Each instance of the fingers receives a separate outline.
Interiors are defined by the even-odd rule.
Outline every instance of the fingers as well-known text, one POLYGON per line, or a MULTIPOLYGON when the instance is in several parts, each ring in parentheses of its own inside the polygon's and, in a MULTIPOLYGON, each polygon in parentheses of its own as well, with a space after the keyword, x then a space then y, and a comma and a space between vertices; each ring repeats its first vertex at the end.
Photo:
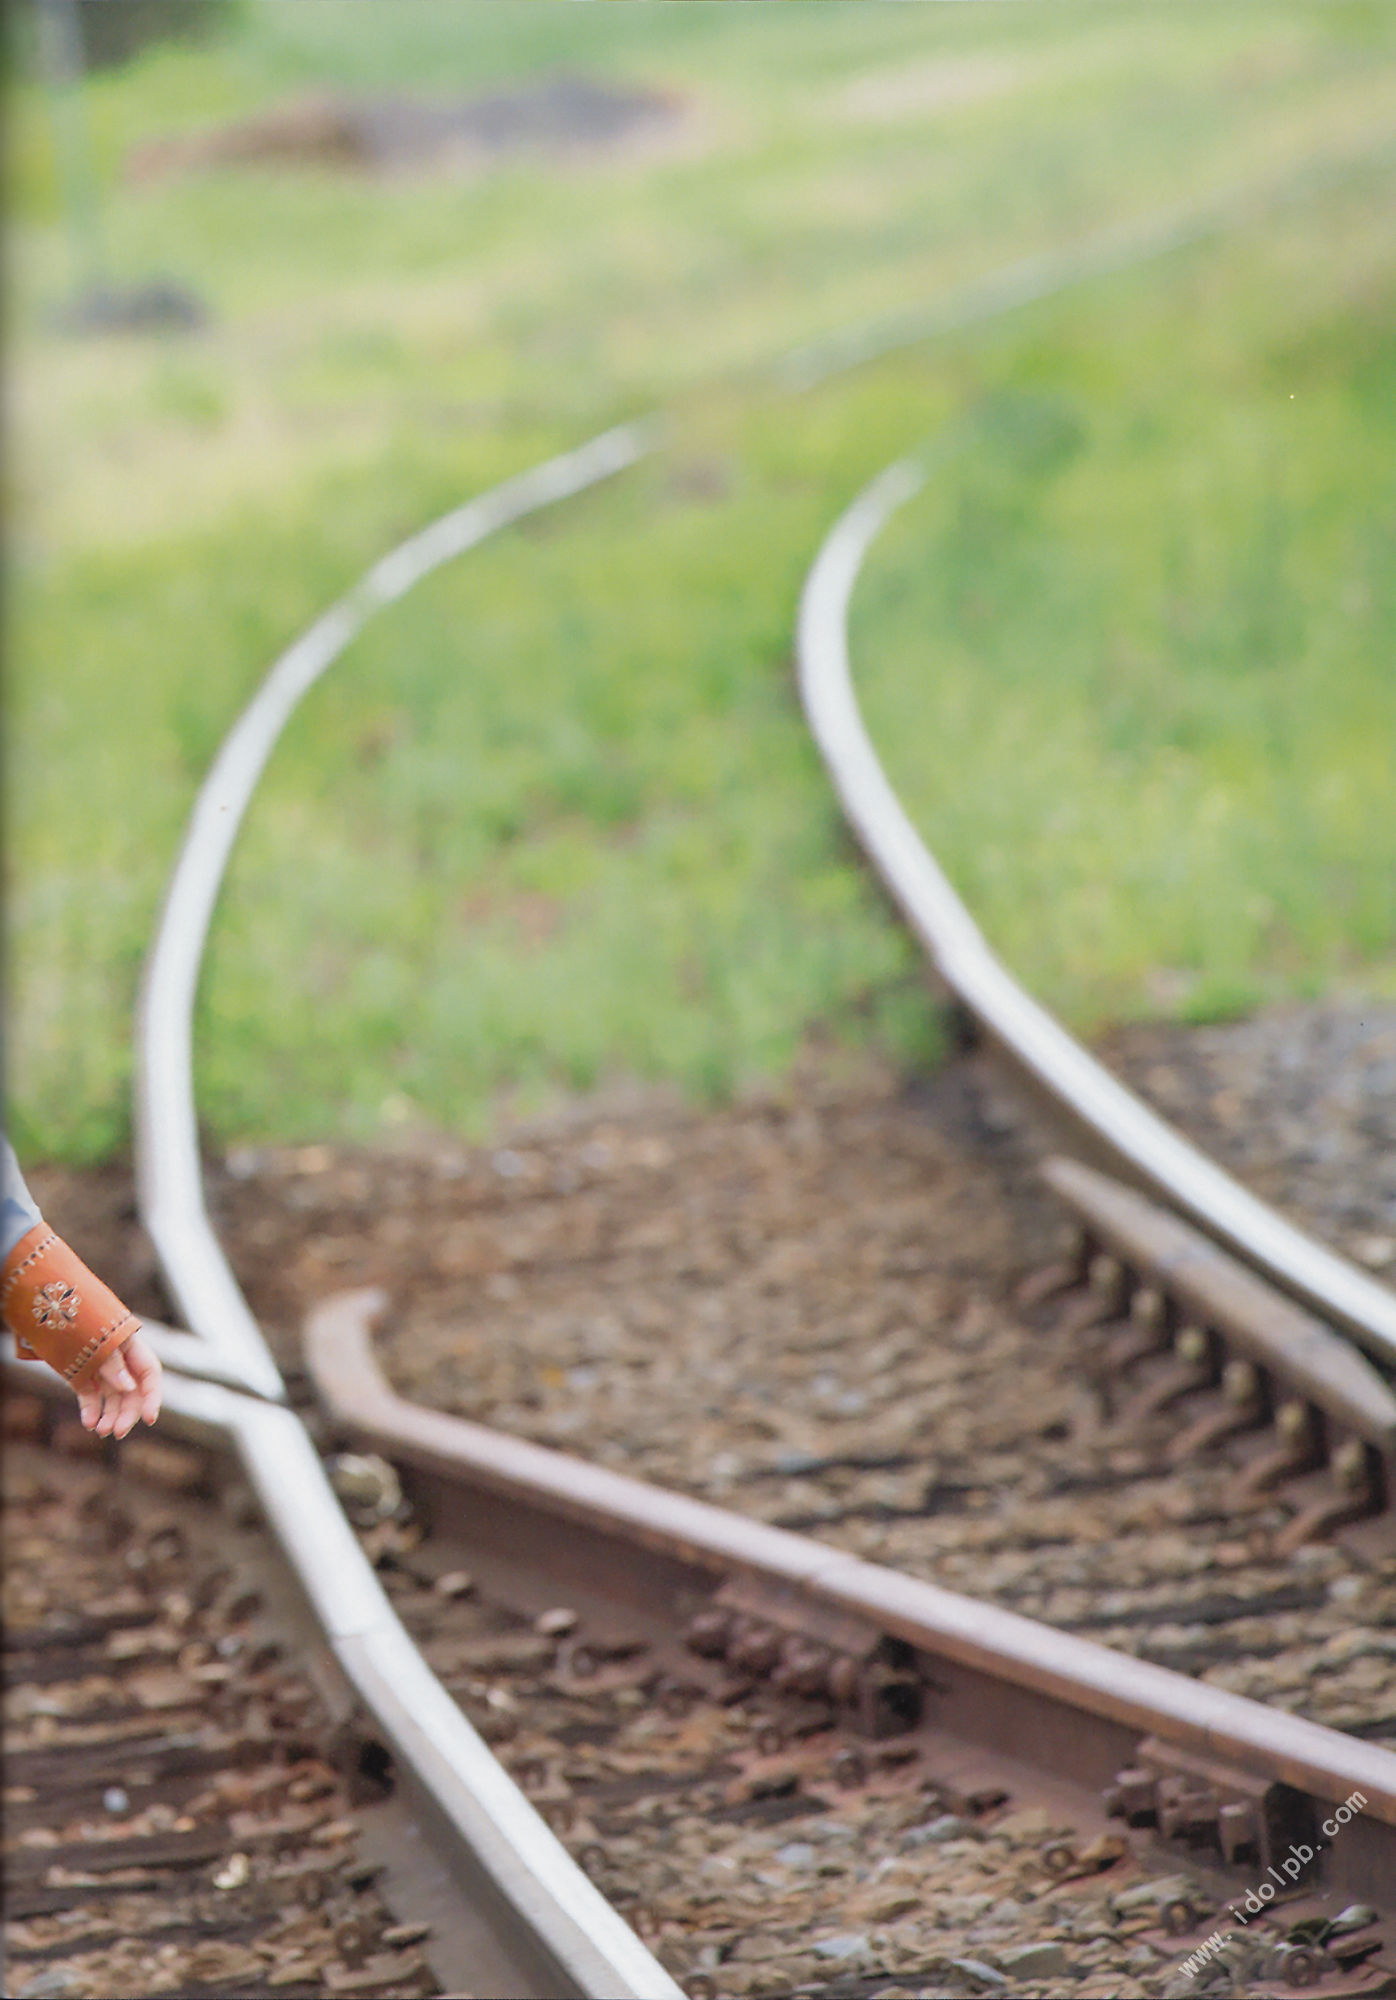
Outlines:
POLYGON ((135 1383, 125 1365, 122 1354, 118 1351, 106 1359, 96 1373, 92 1387, 79 1395, 80 1414, 84 1425, 100 1436, 124 1436, 131 1423, 121 1423, 127 1403, 135 1400, 135 1383))
POLYGON ((131 1391, 115 1393, 109 1392, 103 1396, 101 1413, 93 1427, 99 1436, 125 1437, 133 1427, 140 1413, 139 1399, 133 1388, 131 1391))
POLYGON ((104 1361, 97 1373, 97 1383, 102 1392, 102 1410, 94 1428, 99 1436, 113 1435, 120 1438, 129 1432, 139 1412, 139 1401, 135 1380, 127 1364, 128 1343, 104 1361))
POLYGON ((155 1422, 161 1406, 162 1386, 162 1366, 158 1358, 138 1333, 126 1343, 123 1354, 136 1396, 139 1414, 147 1426, 155 1422))
POLYGON ((78 1392, 79 1413, 83 1425, 100 1436, 126 1437, 139 1419, 153 1425, 160 1410, 162 1371, 160 1361, 139 1334, 132 1336, 122 1348, 105 1360, 90 1387, 78 1392))
POLYGON ((139 1407, 133 1392, 114 1393, 97 1388, 79 1392, 78 1398, 80 1419, 85 1427, 100 1436, 112 1435, 123 1436, 129 1431, 139 1407), (128 1404, 136 1405, 127 1422, 122 1420, 128 1404))

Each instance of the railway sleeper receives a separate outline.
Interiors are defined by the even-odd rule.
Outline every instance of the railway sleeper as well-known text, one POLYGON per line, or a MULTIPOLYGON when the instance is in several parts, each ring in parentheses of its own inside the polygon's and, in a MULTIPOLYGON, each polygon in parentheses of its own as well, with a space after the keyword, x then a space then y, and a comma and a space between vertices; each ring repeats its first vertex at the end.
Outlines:
POLYGON ((1232 1503, 1241 1510, 1281 1484, 1298 1507, 1275 1541, 1276 1554, 1391 1510, 1396 1497, 1396 1393, 1353 1345, 1172 1214, 1124 1185, 1075 1161, 1057 1157, 1043 1164, 1044 1179, 1074 1213, 1063 1258, 1023 1283, 1018 1297, 1027 1305, 1058 1298, 1069 1330, 1092 1336, 1091 1365, 1105 1404, 1126 1432, 1186 1405, 1186 1419, 1166 1450, 1174 1465, 1223 1444, 1235 1444, 1243 1460, 1232 1488, 1232 1503), (1294 1484, 1320 1475, 1296 1495, 1294 1484), (1126 1377, 1134 1387, 1120 1400, 1126 1377))

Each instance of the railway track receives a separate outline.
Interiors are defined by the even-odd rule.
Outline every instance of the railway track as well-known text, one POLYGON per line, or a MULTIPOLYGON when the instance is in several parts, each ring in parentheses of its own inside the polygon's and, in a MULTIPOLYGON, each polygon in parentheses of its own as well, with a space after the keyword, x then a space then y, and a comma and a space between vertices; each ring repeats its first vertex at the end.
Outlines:
MULTIPOLYGON (((546 1452, 394 1397, 371 1360, 367 1295, 327 1303, 308 1330, 309 1366, 338 1449, 327 1472, 286 1399, 285 1381, 207 1220, 197 1147, 190 1026, 204 938, 237 828, 285 719, 370 614, 494 530, 623 469, 655 445, 652 432, 625 426, 469 505, 389 556, 273 669, 203 786, 151 958, 140 1024, 139 1163, 144 1218, 190 1333, 156 1330, 171 1376, 169 1429, 198 1445, 177 1514, 112 1497, 108 1464, 88 1466, 76 1518, 117 1522, 107 1552, 155 1573, 102 1623, 35 1582, 17 1653, 18 1796, 28 1992, 86 1992, 121 1969, 118 1930, 156 1954, 155 1991, 370 1991, 626 1994, 966 1992, 1148 1994, 1219 1964, 1238 1990, 1388 1991, 1396 1856, 1396 1753, 839 1550, 841 1519, 815 1510, 820 1542, 546 1452), (112 1665, 171 1656, 187 1708, 223 1702, 230 1740, 154 1745, 136 1676, 124 1690, 112 1665), (405 1918, 355 1850, 388 1815, 432 1916, 405 1918), (249 1643, 226 1592, 245 1569, 278 1573, 283 1636, 249 1643), (227 1552, 227 1489, 246 1535, 253 1505, 280 1553, 227 1552), (104 1788, 99 1821, 85 1759, 139 1774, 104 1788), (286 1881, 306 1891, 285 1934, 272 1910, 286 1881), (148 1926, 99 1892, 118 1886, 159 1916, 148 1926)), ((1028 1287, 1026 1310, 1064 1296, 1066 1329, 1129 1421, 1172 1424, 1167 1462, 1229 1452, 1243 1493, 1288 1496, 1267 1560, 1337 1530, 1379 1556, 1390 1524, 1396 1406, 1381 1370, 1396 1354, 1396 1300, 1264 1209, 1153 1119, 1007 981, 888 793, 851 700, 843 616, 864 549, 913 479, 899 467, 854 506, 814 568, 801 612, 801 661, 811 721, 851 817, 952 990, 1089 1146, 1156 1199, 1069 1158, 1045 1171, 1078 1220, 1067 1256, 1028 1287)), ((23 1456, 13 1505, 33 1515, 33 1542, 69 1532, 45 1461, 23 1456)))
MULTIPOLYGON (((140 1961, 145 1976, 120 1991, 200 1991, 253 1992, 251 1956, 264 1962, 270 1991, 291 1976, 269 1908, 297 1872, 268 1872, 247 1848, 335 1845, 351 1890, 385 1875, 394 1885, 393 1913, 337 1901, 329 1936, 291 1937, 293 1965, 316 1990, 378 1994, 399 1977, 413 1990, 477 1996, 677 1992, 508 1779, 407 1638, 352 1534, 299 1418, 283 1405, 173 1373, 161 1428, 190 1449, 107 1452, 74 1513, 63 1481, 26 1460, 15 1504, 38 1507, 58 1546, 37 1530, 22 1539, 30 1575, 19 1582, 18 1654, 8 1661, 7 1783, 28 1769, 26 1723, 53 1755, 18 1785, 38 1824, 18 1837, 30 1875, 41 1867, 42 1914, 62 1911, 101 1934, 117 1921, 92 1894, 116 1859, 137 1855, 154 1870, 138 1886, 166 1897, 184 1879, 196 1893, 175 1899, 169 1954, 84 1963, 64 1927, 10 1941, 61 1955, 27 1984, 39 1994, 111 1995, 113 1972, 140 1961), (347 1818, 328 1809, 247 1825, 237 1782, 217 1783, 224 1760, 255 1764, 246 1798, 315 1785, 326 1768, 340 1777, 329 1789, 356 1809, 347 1818), (145 1586, 114 1599, 112 1631, 82 1608, 93 1578, 116 1560, 145 1586), (100 1752, 130 1776, 102 1801, 111 1825, 76 1816, 90 1803, 87 1765, 100 1752), (112 1843, 146 1830, 124 1820, 136 1785, 153 1796, 155 1852, 112 1843), (123 1660, 156 1661, 172 1650, 175 1661, 124 1694, 111 1683, 123 1660), (271 1632, 245 1645, 241 1630, 266 1596, 275 1606, 271 1632), (178 1514, 141 1487, 153 1453, 157 1485, 178 1484, 178 1514), (393 1952, 431 1937, 430 1954, 398 1965, 393 1952), (248 1907, 206 1893, 254 1883, 248 1907), (129 1456, 137 1477, 114 1489, 111 1469, 129 1456), (219 1706, 235 1715, 230 1748, 217 1727, 219 1706), (204 1770, 212 1783, 187 1799, 187 1774, 204 1770), (167 1731, 210 1710, 212 1727, 167 1731), (65 1734, 50 1718, 72 1712, 80 1726, 65 1734), (69 1678, 74 1688, 56 1697, 45 1688, 69 1678), (86 1553, 65 1570, 66 1543, 86 1553), (217 1859, 207 1880, 187 1873, 217 1859), (353 1843, 372 1849, 361 1867, 353 1843)), ((10 1407, 41 1436, 29 1409, 56 1400, 45 1370, 10 1359, 10 1407)), ((69 1448, 89 1457, 91 1440, 79 1429, 69 1448)), ((323 1883, 306 1900, 333 1903, 323 1883)))
POLYGON ((991 1939, 1026 1991, 1052 1991, 1052 1979, 1079 1971, 1072 1940, 1072 1897, 1086 1895, 1104 1993, 1111 1983, 1197 1947, 1250 1872, 1262 1878, 1346 1807, 1341 1839, 1333 1835, 1319 1901, 1296 1899, 1251 1933, 1249 1969, 1260 1988, 1311 1983, 1331 1991, 1382 1991, 1391 1970, 1374 1962, 1391 1933, 1374 1910, 1360 1929, 1359 1910, 1388 1892, 1396 1859, 1396 1755, 736 1515, 405 1402, 389 1389, 371 1354, 369 1326, 385 1302, 374 1292, 345 1295, 314 1314, 307 1334, 309 1364, 322 1400, 345 1438, 372 1446, 406 1472, 407 1505, 416 1528, 406 1545, 384 1545, 398 1594, 431 1643, 440 1595, 479 1589, 524 1622, 524 1642, 446 1640, 462 1699, 504 1716, 503 1753, 528 1774, 603 1876, 624 1881, 624 1843, 635 1851, 649 1824, 673 1828, 682 1853, 722 1864, 711 1826, 769 1819, 764 1882, 800 1900, 781 1871, 813 1865, 790 1826, 813 1821, 820 1842, 856 1841, 854 1867, 830 1867, 856 1909, 882 1926, 878 1940, 833 1935, 821 1977, 809 1901, 776 1920, 773 1937, 747 1907, 737 1914, 692 1887, 679 1866, 650 1888, 629 1884, 680 1975, 708 1992, 834 1989, 828 1961, 873 1960, 872 1979, 917 1990, 936 1979, 974 1991, 976 1976, 935 1936, 947 1926, 924 1850, 951 1847, 948 1896, 966 1930, 960 1957, 991 1939), (1344 1913, 1325 1960, 1317 1947, 1293 1960, 1294 1935, 1344 1913), (965 1924, 963 1882, 981 1863, 989 1884, 965 1924), (500 1701, 499 1672, 533 1675, 524 1696, 500 1701), (632 1743, 606 1710, 628 1691, 632 1743), (1084 1887, 1109 1872, 1103 1900, 1084 1887), (629 1822, 616 1798, 643 1809, 629 1822))
MULTIPOLYGON (((403 1835, 403 1809, 377 1797, 372 1779, 335 1761, 334 1690, 317 1683, 314 1638, 286 1608, 284 1580, 247 1515, 250 1496, 203 1453, 156 1440, 123 1454, 102 1452, 71 1418, 56 1422, 38 1400, 11 1396, 6 1405, 5 1752, 4 1861, 8 1992, 224 1995, 320 1994, 425 1995, 441 1989, 420 1951, 431 1920, 401 1920, 379 1893, 385 1854, 403 1835)), ((433 1906, 426 1878, 407 1888, 405 1872, 397 1893, 433 1906)))
POLYGON ((1049 1161, 1045 1175, 1076 1217, 1067 1258, 1040 1275, 1036 1291, 1078 1290, 1072 1313, 1078 1330, 1107 1325, 1114 1337, 1105 1357, 1112 1376, 1147 1369, 1135 1405, 1141 1417, 1204 1393, 1178 1443, 1185 1450, 1268 1429, 1275 1434, 1247 1470, 1256 1487, 1322 1472, 1321 1489, 1308 1493, 1282 1547, 1299 1545, 1313 1532, 1384 1513, 1396 1502, 1396 1397, 1377 1365, 1396 1375, 1396 1294, 1283 1220, 1188 1143, 1105 1070, 1022 990, 997 960, 895 797, 864 727, 853 690, 847 639, 848 604, 863 560, 882 526, 922 485, 917 467, 899 462, 867 487, 831 532, 808 578, 799 619, 800 681, 807 715, 853 828, 951 994, 1052 1121, 1117 1178, 1070 1159, 1049 1161))

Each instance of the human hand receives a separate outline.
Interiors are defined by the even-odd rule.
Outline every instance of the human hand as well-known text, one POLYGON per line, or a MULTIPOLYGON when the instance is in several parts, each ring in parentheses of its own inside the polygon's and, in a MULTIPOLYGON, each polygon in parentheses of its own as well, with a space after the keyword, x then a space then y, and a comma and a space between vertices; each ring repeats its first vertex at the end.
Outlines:
POLYGON ((84 1426, 102 1436, 125 1437, 140 1418, 147 1424, 154 1424, 161 1405, 162 1364, 138 1331, 104 1361, 89 1386, 77 1391, 80 1417, 84 1426))

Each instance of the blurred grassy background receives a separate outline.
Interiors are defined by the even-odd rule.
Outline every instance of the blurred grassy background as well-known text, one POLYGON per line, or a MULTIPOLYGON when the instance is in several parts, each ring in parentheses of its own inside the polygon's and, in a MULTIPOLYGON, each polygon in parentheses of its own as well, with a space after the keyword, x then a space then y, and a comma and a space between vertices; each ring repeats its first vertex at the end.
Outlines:
POLYGON ((1214 1019, 1270 1001, 1349 988, 1396 991, 1396 322, 1390 219, 1360 188, 1171 269, 1168 312, 1160 312, 1161 273, 1113 284, 1100 314, 1061 304, 1026 338, 966 371, 964 413, 932 450, 929 487, 888 532, 861 579, 851 638, 867 718, 894 784, 998 949, 1034 992, 1082 1028, 1149 1014, 1214 1019))
POLYGON ((789 640, 801 577, 834 513, 890 456, 943 433, 943 469, 879 550, 856 609, 855 645, 879 735, 945 863, 1010 959, 1079 1024, 1126 1012, 1217 1009, 1358 974, 1391 983, 1396 930, 1390 797, 1395 239, 1389 175, 1365 169, 1234 234, 787 397, 766 364, 820 333, 891 312, 1119 221, 1371 149, 1396 106, 1396 16, 1379 5, 580 6, 247 0, 221 42, 156 48, 88 85, 112 271, 176 277, 208 302, 211 325, 197 335, 59 337, 49 317, 76 277, 56 198, 47 103, 21 63, 11 89, 9 750, 11 1122, 31 1154, 96 1159, 126 1139, 130 1013, 142 954, 192 795, 224 731, 272 658, 380 552, 465 495, 628 414, 676 400, 675 449, 615 486, 472 554, 373 624, 296 717, 254 807, 220 916, 199 1015, 200 1100, 215 1141, 373 1134, 420 1120, 482 1135, 500 1114, 633 1074, 716 1095, 784 1069, 808 1043, 924 1061, 935 1039, 914 958, 849 849, 792 696, 789 640), (136 146, 330 91, 465 97, 560 71, 673 94, 671 126, 612 152, 514 155, 480 171, 243 164, 133 177, 136 146))

